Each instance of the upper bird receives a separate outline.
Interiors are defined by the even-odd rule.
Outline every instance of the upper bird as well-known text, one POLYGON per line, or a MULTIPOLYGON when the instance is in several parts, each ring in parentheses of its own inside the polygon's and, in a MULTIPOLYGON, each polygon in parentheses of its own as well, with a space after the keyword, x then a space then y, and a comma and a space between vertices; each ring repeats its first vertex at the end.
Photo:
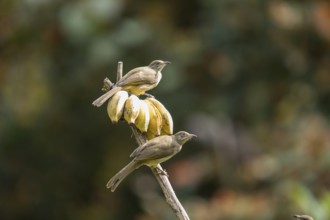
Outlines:
POLYGON ((103 104, 117 92, 121 90, 125 90, 130 92, 136 95, 142 95, 147 91, 152 89, 156 87, 160 81, 162 77, 161 71, 166 65, 170 63, 169 61, 154 60, 147 66, 134 68, 126 74, 112 87, 110 91, 107 92, 101 96, 92 103, 95 106, 99 107, 103 104))
POLYGON ((292 216, 300 220, 313 220, 313 218, 307 215, 296 215, 292 216))

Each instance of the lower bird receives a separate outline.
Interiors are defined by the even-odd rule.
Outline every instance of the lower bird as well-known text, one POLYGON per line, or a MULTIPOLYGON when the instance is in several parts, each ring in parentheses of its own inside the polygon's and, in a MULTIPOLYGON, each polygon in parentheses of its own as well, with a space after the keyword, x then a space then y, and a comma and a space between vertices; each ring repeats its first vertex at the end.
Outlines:
POLYGON ((113 192, 125 177, 135 170, 144 165, 151 167, 155 167, 159 164, 167 160, 172 157, 180 151, 182 147, 182 145, 197 135, 194 135, 184 131, 180 131, 173 135, 164 135, 156 137, 148 141, 144 144, 135 149, 130 156, 134 159, 123 168, 114 176, 108 181, 107 186, 113 192))

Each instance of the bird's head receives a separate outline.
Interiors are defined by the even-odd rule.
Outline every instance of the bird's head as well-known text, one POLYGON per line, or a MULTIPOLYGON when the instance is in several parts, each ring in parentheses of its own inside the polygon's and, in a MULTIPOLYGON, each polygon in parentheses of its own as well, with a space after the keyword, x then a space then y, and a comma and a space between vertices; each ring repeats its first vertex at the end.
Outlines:
POLYGON ((307 215, 296 215, 292 216, 300 220, 313 220, 313 218, 307 215))
POLYGON ((176 141, 181 145, 182 145, 194 137, 196 137, 196 135, 188 133, 189 132, 182 131, 180 131, 175 134, 174 135, 176 141))
POLYGON ((158 72, 159 71, 161 71, 167 64, 171 64, 170 63, 169 61, 156 60, 152 61, 149 65, 149 67, 158 72))

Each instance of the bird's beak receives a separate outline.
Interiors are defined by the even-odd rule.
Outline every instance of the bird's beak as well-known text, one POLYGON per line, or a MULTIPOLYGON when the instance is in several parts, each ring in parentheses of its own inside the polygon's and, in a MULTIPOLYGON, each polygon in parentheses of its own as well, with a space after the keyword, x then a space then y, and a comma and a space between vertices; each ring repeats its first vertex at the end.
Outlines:
POLYGON ((191 134, 190 135, 190 139, 196 137, 197 137, 197 135, 191 134))
POLYGON ((164 61, 163 60, 164 64, 168 65, 166 64, 171 64, 171 62, 169 61, 164 61))

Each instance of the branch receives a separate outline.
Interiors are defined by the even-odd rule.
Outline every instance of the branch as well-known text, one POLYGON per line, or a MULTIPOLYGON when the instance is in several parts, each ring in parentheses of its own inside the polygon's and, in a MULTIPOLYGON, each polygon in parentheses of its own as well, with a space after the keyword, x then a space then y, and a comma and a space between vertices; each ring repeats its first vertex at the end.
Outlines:
MULTIPOLYGON (((157 180, 160 186, 161 187, 167 202, 170 206, 176 215, 178 220, 190 220, 189 216, 188 215, 185 210, 176 196, 176 195, 167 176, 160 173, 159 170, 164 171, 159 163, 156 168, 150 167, 150 168, 157 180)), ((146 136, 142 133, 133 125, 131 125, 132 130, 135 138, 138 144, 141 145, 147 142, 146 136)), ((118 62, 117 73, 117 81, 121 79, 123 70, 123 62, 118 62)))
POLYGON ((123 62, 121 61, 119 61, 117 67, 117 82, 122 78, 123 72, 123 62))

